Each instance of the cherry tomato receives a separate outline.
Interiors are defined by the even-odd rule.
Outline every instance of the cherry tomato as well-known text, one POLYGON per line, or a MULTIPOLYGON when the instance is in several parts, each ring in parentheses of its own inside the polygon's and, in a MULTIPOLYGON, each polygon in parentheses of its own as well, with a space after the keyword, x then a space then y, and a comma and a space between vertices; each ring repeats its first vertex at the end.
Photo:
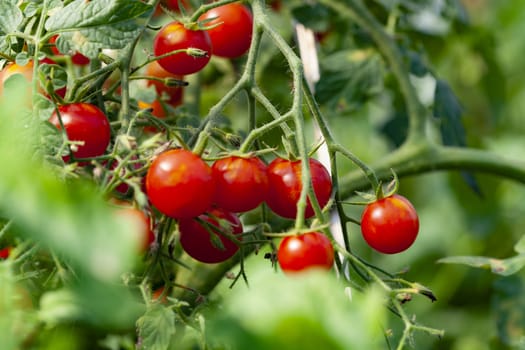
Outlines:
POLYGON ((179 221, 180 241, 182 247, 186 253, 198 261, 206 263, 216 263, 224 261, 230 258, 238 251, 239 247, 229 239, 220 234, 221 231, 236 235, 239 240, 243 229, 242 225, 238 217, 234 214, 230 212, 215 208, 209 212, 198 217, 207 224, 200 222, 196 219, 184 219, 179 221), (223 247, 219 247, 212 242, 214 238, 219 239, 223 247), (215 237, 210 237, 214 233, 215 237))
POLYGON ((159 56, 175 50, 193 48, 201 49, 208 54, 200 57, 191 56, 184 52, 178 53, 163 58, 157 61, 166 71, 176 75, 186 75, 195 73, 201 70, 206 66, 210 59, 212 50, 212 45, 208 33, 203 30, 193 30, 185 28, 184 24, 174 21, 164 26, 155 36, 153 46, 155 55, 159 56))
POLYGON ((154 159, 146 175, 146 193, 150 201, 160 212, 171 217, 179 219, 196 217, 203 213, 211 207, 214 194, 215 186, 211 169, 199 156, 187 150, 181 149, 173 149, 162 153, 154 159))
POLYGON ((310 232, 305 234, 293 236, 288 236, 283 239, 280 244, 277 253, 277 260, 282 270, 287 273, 301 271, 312 268, 318 268, 328 270, 332 268, 334 261, 334 249, 328 237, 320 232, 310 232))
MULTIPOLYGON (((302 188, 301 173, 301 161, 292 161, 280 158, 276 158, 268 166, 267 172, 268 176, 269 188, 266 202, 272 211, 283 217, 292 219, 296 217, 297 213, 297 206, 302 188)), ((311 181, 317 199, 321 207, 325 206, 329 201, 332 190, 332 184, 329 172, 326 169, 318 160, 310 158, 309 162, 311 174, 311 181)), ((305 218, 313 217, 314 211, 310 201, 308 200, 305 212, 305 218)))
POLYGON ((126 220, 132 221, 133 225, 138 228, 140 247, 140 252, 143 253, 147 251, 149 247, 155 240, 155 235, 151 228, 151 222, 150 217, 140 210, 136 208, 130 206, 117 209, 117 215, 126 218, 126 220))
POLYGON ((206 27, 212 27, 207 30, 212 43, 212 54, 218 56, 228 58, 236 58, 246 53, 250 47, 252 36, 253 17, 249 9, 244 5, 237 3, 232 3, 223 5, 210 10, 199 17, 199 21, 207 21, 203 23, 206 27))
POLYGON ((216 161, 212 166, 213 176, 216 183, 216 190, 214 199, 214 203, 219 207, 234 212, 243 212, 251 210, 255 208, 265 200, 268 189, 268 180, 266 172, 266 166, 263 161, 256 157, 246 158, 231 156, 216 161))
MULTIPOLYGON (((67 135, 70 141, 83 141, 85 144, 76 146, 78 149, 72 153, 78 158, 96 157, 102 155, 105 151, 109 144, 111 135, 111 130, 109 122, 105 114, 99 108, 92 104, 79 102, 81 103, 76 103, 59 106, 58 110, 67 135)), ((59 129, 61 129, 59 118, 55 110, 49 121, 59 129)), ((69 157, 65 157, 66 162, 69 157)))
MULTIPOLYGON (((78 52, 75 52, 71 54, 67 54, 71 56, 71 60, 73 64, 82 66, 90 63, 90 59, 87 57, 78 52)), ((55 44, 58 38, 58 35, 57 35, 52 36, 49 41, 51 45, 52 43, 51 50, 55 56, 61 56, 63 55, 58 49, 55 44)))
MULTIPOLYGON (((166 96, 165 102, 175 107, 182 103, 183 95, 183 87, 168 87, 163 83, 159 81, 155 80, 148 80, 147 83, 149 85, 153 85, 157 93, 160 97, 166 96)), ((146 66, 145 75, 151 77, 164 79, 165 78, 171 78, 181 80, 184 78, 180 75, 174 75, 163 69, 155 60, 146 66)))
POLYGON ((161 4, 168 9, 176 13, 182 13, 179 3, 179 1, 185 11, 187 11, 191 9, 190 5, 188 0, 161 0, 161 4))
POLYGON ((361 232, 366 242, 374 249, 382 253, 389 254, 393 254, 401 252, 409 248, 414 242, 417 236, 419 228, 419 221, 417 213, 412 204, 404 197, 395 193, 394 195, 380 199, 367 205, 363 212, 361 220, 361 232))
MULTIPOLYGON (((164 107, 161 102, 157 99, 150 104, 142 101, 138 101, 138 107, 141 109, 146 109, 151 108, 152 110, 151 114, 156 117, 162 119, 166 117, 166 111, 164 107)), ((159 131, 156 126, 145 126, 143 130, 150 133, 155 133, 159 131)))
POLYGON ((4 260, 8 258, 10 255, 11 251, 11 247, 5 247, 7 248, 0 249, 0 260, 4 260))

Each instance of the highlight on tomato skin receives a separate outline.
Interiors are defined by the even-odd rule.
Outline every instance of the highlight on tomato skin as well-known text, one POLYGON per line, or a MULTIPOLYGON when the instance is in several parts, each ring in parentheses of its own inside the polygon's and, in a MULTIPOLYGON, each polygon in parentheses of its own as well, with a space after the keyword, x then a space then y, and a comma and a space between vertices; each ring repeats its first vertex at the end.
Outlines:
POLYGON ((394 194, 380 199, 367 205, 364 210, 361 219, 361 231, 364 239, 370 247, 379 252, 386 254, 394 254, 402 252, 411 247, 415 241, 417 237, 419 229, 419 220, 416 209, 408 199, 398 194, 394 194))
POLYGON ((243 232, 243 227, 241 222, 237 215, 228 211, 219 208, 215 208, 197 218, 179 220, 180 243, 184 251, 193 258, 201 262, 211 264, 225 261, 232 257, 239 249, 237 244, 220 233, 222 231, 234 235, 240 240, 243 238, 239 235, 243 232), (216 244, 218 239, 221 245, 216 244))
POLYGON ((277 253, 277 260, 284 273, 293 273, 315 268, 319 269, 330 270, 334 263, 334 249, 329 238, 321 232, 313 232, 297 235, 293 235, 284 237, 279 246, 277 253))

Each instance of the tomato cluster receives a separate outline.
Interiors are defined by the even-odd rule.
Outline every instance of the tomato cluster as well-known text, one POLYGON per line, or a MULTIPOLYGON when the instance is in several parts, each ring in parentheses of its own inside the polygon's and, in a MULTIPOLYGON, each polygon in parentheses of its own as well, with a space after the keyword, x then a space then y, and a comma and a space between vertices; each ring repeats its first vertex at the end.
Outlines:
MULTIPOLYGON (((188 24, 177 21, 170 22, 160 29, 154 39, 153 48, 155 56, 163 56, 157 61, 165 70, 176 75, 189 75, 200 71, 207 65, 213 55, 228 58, 237 58, 246 53, 251 43, 253 20, 251 12, 246 6, 236 3, 232 3, 216 7, 199 17, 199 23, 188 24), (192 53, 186 50, 193 49, 192 53)), ((178 2, 176 6, 170 1, 163 4, 175 11, 179 11, 178 2)))

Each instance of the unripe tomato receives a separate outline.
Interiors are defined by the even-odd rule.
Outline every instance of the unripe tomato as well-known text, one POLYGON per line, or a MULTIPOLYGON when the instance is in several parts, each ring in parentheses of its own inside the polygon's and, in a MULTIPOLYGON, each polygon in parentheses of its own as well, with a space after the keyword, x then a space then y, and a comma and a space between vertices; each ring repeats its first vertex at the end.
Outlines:
POLYGON ((212 166, 213 176, 216 183, 216 189, 214 203, 219 207, 234 212, 243 212, 251 210, 255 208, 265 200, 268 189, 268 180, 266 172, 266 166, 263 161, 256 157, 246 158, 231 156, 216 161, 212 166))
POLYGON ((419 228, 419 220, 416 210, 407 198, 397 194, 380 199, 367 205, 363 212, 361 220, 361 231, 364 239, 372 248, 382 253, 389 254, 393 254, 401 252, 409 248, 414 242, 417 236, 419 228))
MULTIPOLYGON (((100 156, 105 152, 110 142, 111 134, 111 130, 109 122, 106 116, 99 108, 92 104, 79 102, 60 106, 58 108, 59 113, 67 135, 70 141, 82 141, 84 145, 77 145, 78 149, 72 153, 78 158, 84 158, 100 156)), ((60 130, 61 126, 56 110, 48 120, 60 130)), ((69 157, 65 157, 66 162, 69 157)))
POLYGON ((320 232, 310 232, 305 234, 285 237, 280 244, 277 253, 277 259, 280 266, 283 271, 288 273, 301 271, 313 268, 318 268, 328 270, 332 268, 334 261, 334 249, 328 237, 320 232))
POLYGON ((178 219, 196 217, 203 213, 211 207, 215 189, 215 183, 213 179, 211 168, 197 155, 188 150, 180 149, 172 149, 162 153, 154 159, 149 168, 145 179, 146 193, 150 201, 159 211, 168 216, 178 219))
POLYGON ((228 58, 236 58, 246 53, 250 47, 252 36, 253 17, 249 9, 245 6, 239 3, 232 3, 223 5, 210 10, 199 17, 200 21, 210 20, 203 24, 212 28, 207 30, 211 40, 213 49, 213 55, 228 58))
POLYGON ((207 53, 206 55, 199 57, 189 55, 185 52, 177 53, 163 58, 157 61, 166 71, 176 75, 186 75, 195 73, 203 69, 207 64, 211 58, 212 46, 208 33, 203 30, 194 30, 188 29, 180 22, 174 21, 164 26, 157 34, 154 39, 153 47, 155 56, 163 55, 175 50, 193 48, 201 49, 207 53))
MULTIPOLYGON (((300 160, 294 161, 277 158, 269 164, 267 169, 269 188, 266 202, 272 211, 283 217, 292 219, 296 217, 297 213, 297 206, 302 188, 301 174, 302 174, 300 160)), ((332 190, 332 184, 330 174, 322 164, 315 159, 309 159, 312 185, 317 199, 321 207, 325 206, 328 202, 330 198, 332 190)), ((314 215, 314 211, 309 199, 305 212, 305 217, 309 218, 314 215)))
POLYGON ((229 239, 221 235, 219 232, 227 232, 234 235, 239 239, 243 229, 242 225, 238 217, 234 214, 230 212, 215 208, 205 214, 199 216, 199 219, 210 225, 209 227, 195 219, 185 219, 179 220, 180 242, 182 247, 186 253, 198 261, 206 263, 217 263, 222 262, 232 257, 239 249, 237 245, 229 239), (222 247, 216 246, 213 242, 212 234, 217 236, 214 238, 220 240, 222 247))

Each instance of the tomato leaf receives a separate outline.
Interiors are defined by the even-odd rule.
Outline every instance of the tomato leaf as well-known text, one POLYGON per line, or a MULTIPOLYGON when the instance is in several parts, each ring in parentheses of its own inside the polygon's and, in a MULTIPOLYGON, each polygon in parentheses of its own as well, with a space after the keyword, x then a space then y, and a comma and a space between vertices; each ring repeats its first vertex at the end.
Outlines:
POLYGON ((52 13, 46 22, 45 27, 50 32, 62 32, 56 43, 58 49, 62 52, 78 51, 88 57, 93 58, 97 56, 99 50, 104 48, 111 49, 120 49, 124 47, 141 33, 141 27, 137 21, 137 17, 152 9, 151 6, 136 0, 95 0, 88 2, 84 0, 75 0, 68 5, 52 13))
POLYGON ((23 15, 19 8, 16 5, 16 1, 4 1, 6 0, 0 2, 0 33, 8 34, 16 31, 21 23, 23 19, 23 15))
POLYGON ((488 257, 476 256, 462 256, 448 257, 438 260, 439 263, 447 263, 467 265, 473 267, 486 269, 490 269, 493 273, 504 276, 508 276, 516 273, 522 269, 525 265, 525 254, 521 254, 507 259, 497 259, 488 257))
POLYGON ((154 302, 148 308, 145 314, 137 320, 137 326, 141 344, 140 349, 157 350, 161 350, 168 349, 172 336, 174 335, 176 330, 175 325, 175 314, 171 309, 154 302))

